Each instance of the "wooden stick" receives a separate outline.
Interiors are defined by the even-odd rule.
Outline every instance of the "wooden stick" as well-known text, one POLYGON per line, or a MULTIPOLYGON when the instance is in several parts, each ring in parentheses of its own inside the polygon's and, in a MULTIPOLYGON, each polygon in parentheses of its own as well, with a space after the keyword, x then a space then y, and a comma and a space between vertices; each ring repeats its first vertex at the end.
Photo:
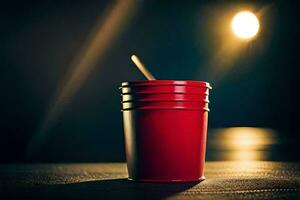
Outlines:
POLYGON ((131 58, 131 59, 135 64, 137 67, 148 80, 156 80, 155 78, 145 66, 136 55, 132 55, 131 58))

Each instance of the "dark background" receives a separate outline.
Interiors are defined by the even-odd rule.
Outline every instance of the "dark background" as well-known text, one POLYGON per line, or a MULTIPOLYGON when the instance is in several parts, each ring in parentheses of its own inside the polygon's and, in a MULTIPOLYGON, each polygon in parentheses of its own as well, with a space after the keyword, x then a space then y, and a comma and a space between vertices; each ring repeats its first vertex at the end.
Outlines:
POLYGON ((1 90, 0 105, 0 162, 55 162, 124 161, 123 144, 123 137, 118 87, 123 80, 143 80, 142 76, 130 61, 130 56, 133 52, 140 56, 155 76, 161 79, 188 79, 209 81, 213 87, 210 98, 211 104, 209 127, 215 128, 241 126, 266 127, 278 130, 283 135, 292 140, 299 140, 297 114, 299 98, 297 91, 299 85, 298 68, 299 17, 297 19, 297 5, 287 1, 248 1, 135 1, 139 5, 138 10, 115 40, 80 88, 64 108, 46 134, 48 135, 41 145, 33 150, 28 150, 30 142, 44 120, 53 99, 79 51, 96 23, 104 14, 117 1, 12 1, 0 4, 0 64, 1 68, 0 79, 1 90), (261 18, 261 29, 257 38, 245 45, 227 71, 212 75, 213 65, 207 64, 224 40, 218 26, 222 21, 224 13, 230 13, 244 6, 249 7, 254 11, 263 11, 261 18))

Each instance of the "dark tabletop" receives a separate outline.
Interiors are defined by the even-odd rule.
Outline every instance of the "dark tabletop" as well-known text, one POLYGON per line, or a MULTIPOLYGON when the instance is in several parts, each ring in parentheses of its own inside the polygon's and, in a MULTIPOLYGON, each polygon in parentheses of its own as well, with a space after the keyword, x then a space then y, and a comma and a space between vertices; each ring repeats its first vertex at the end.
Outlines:
POLYGON ((164 198, 173 199, 277 199, 300 199, 300 164, 291 162, 238 161, 230 162, 206 162, 206 180, 198 183, 139 183, 126 180, 127 174, 125 163, 70 164, 47 164, 5 165, 0 165, 0 199, 12 199, 16 198, 37 199, 114 199, 160 199, 164 198))

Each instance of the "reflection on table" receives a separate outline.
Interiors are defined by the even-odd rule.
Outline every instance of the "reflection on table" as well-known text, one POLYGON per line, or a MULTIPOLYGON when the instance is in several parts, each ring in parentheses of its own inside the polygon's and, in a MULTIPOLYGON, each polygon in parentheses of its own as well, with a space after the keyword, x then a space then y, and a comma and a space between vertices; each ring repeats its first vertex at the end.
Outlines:
POLYGON ((287 140, 284 135, 279 133, 274 130, 265 128, 241 127, 236 127, 232 128, 213 129, 208 132, 207 149, 207 160, 226 160, 243 161, 266 160, 296 161, 299 161, 300 159, 296 152, 297 143, 296 143, 291 140, 287 140))

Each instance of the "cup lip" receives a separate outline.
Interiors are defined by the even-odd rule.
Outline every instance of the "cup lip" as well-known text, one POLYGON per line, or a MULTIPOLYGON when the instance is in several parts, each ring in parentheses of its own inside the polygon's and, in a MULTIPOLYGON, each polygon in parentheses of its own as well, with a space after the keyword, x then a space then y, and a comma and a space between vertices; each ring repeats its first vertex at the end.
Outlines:
POLYGON ((209 102, 209 96, 205 94, 198 94, 194 95, 194 94, 189 95, 183 94, 149 94, 151 95, 145 94, 121 94, 121 101, 127 102, 128 101, 195 101, 199 102, 200 101, 204 101, 209 102))
POLYGON ((200 108, 186 107, 182 107, 179 106, 175 107, 139 107, 123 108, 122 107, 121 112, 127 111, 131 111, 136 110, 134 111, 141 110, 186 110, 201 111, 208 112, 211 110, 208 108, 200 108))
POLYGON ((186 85, 156 85, 150 86, 144 85, 142 86, 127 86, 119 88, 120 95, 121 94, 202 94, 209 95, 209 88, 205 87, 201 87, 186 85))
POLYGON ((209 83, 204 81, 188 80, 147 80, 145 81, 125 81, 121 83, 121 89, 122 87, 141 86, 149 86, 168 85, 177 85, 188 86, 205 87, 211 89, 213 89, 212 88, 209 83))
POLYGON ((135 104, 133 103, 144 102, 195 102, 210 103, 210 101, 205 99, 196 100, 184 99, 169 99, 165 100, 157 99, 136 99, 132 100, 123 100, 125 101, 121 100, 122 105, 124 103, 131 103, 135 104))
POLYGON ((161 101, 157 102, 153 101, 149 101, 147 102, 122 102, 121 105, 122 110, 129 109, 161 109, 159 108, 170 109, 209 109, 208 104, 210 103, 206 102, 201 102, 181 101, 161 101))
POLYGON ((209 95, 205 93, 181 93, 175 92, 177 93, 122 93, 120 94, 121 98, 123 96, 132 96, 140 98, 140 97, 145 98, 149 98, 149 96, 153 96, 151 97, 158 95, 166 95, 178 98, 179 96, 182 97, 186 97, 195 96, 193 97, 203 96, 208 97, 209 95))
POLYGON ((197 92, 199 93, 195 92, 180 92, 182 91, 176 92, 159 92, 143 91, 139 91, 137 92, 129 92, 121 93, 121 95, 133 95, 137 94, 137 95, 158 94, 175 94, 190 95, 207 95, 208 97, 209 93, 207 92, 201 93, 197 92))

